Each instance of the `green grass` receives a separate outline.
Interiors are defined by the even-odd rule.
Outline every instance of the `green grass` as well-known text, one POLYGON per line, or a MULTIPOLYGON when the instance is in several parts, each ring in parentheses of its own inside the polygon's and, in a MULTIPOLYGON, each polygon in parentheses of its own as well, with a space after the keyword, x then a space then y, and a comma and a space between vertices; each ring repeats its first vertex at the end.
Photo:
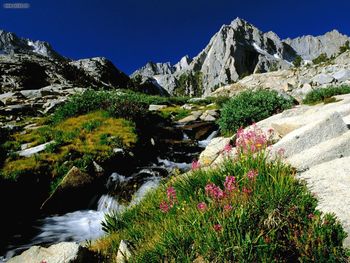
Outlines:
POLYGON ((303 101, 304 104, 314 105, 315 104, 323 102, 328 103, 336 101, 334 100, 330 100, 333 96, 338 95, 346 94, 350 93, 350 86, 344 85, 343 86, 335 87, 320 88, 312 91, 308 93, 303 101))
POLYGON ((44 152, 39 153, 35 156, 27 158, 12 154, 5 160, 2 169, 3 176, 15 179, 20 175, 41 174, 45 170, 53 175, 53 177, 62 176, 62 170, 66 171, 68 168, 63 169, 66 161, 71 166, 75 165, 83 169, 93 160, 102 163, 113 156, 113 148, 130 148, 137 142, 137 136, 135 132, 135 126, 132 122, 122 119, 118 119, 110 117, 103 111, 97 111, 86 114, 66 119, 57 124, 44 126, 44 127, 24 133, 19 132, 11 136, 3 146, 8 152, 13 153, 19 149, 19 144, 29 143, 31 147, 54 140, 54 143, 48 145, 44 152))
POLYGON ((267 162, 266 144, 260 152, 251 153, 243 151, 235 160, 228 159, 219 167, 210 170, 198 169, 186 175, 181 175, 163 183, 158 189, 148 194, 142 202, 121 214, 106 216, 103 226, 108 235, 95 243, 91 248, 112 258, 116 255, 120 240, 129 240, 136 246, 136 252, 129 262, 192 262, 196 259, 201 258, 210 262, 342 262, 346 256, 341 244, 346 235, 340 224, 333 215, 327 214, 323 215, 315 209, 317 202, 304 185, 295 179, 293 169, 282 163, 279 158, 273 162, 267 162), (224 190, 226 195, 220 199, 213 198, 205 190, 211 182, 224 190), (234 190, 224 183, 228 176, 234 176, 236 181, 234 190), (160 206, 165 200, 168 205, 174 204, 167 212, 161 211, 160 206), (251 179, 246 175, 253 170, 259 174, 251 179), (167 195, 173 188, 176 192, 176 200, 173 192, 170 199, 167 195), (206 207, 202 210, 197 207, 201 203, 206 207))

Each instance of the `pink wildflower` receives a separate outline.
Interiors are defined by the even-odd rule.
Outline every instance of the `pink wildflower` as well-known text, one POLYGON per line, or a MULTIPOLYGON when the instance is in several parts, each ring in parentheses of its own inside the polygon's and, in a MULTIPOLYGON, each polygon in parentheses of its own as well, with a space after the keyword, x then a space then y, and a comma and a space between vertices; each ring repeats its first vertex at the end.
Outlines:
POLYGON ((205 188, 205 191, 208 196, 216 200, 222 199, 226 196, 225 195, 221 188, 212 183, 208 184, 207 184, 205 188))
POLYGON ((257 175, 258 177, 258 171, 256 170, 251 170, 247 173, 247 177, 251 180, 255 178, 257 175))
POLYGON ((224 152, 229 153, 232 151, 232 145, 228 144, 226 145, 225 146, 223 150, 224 152))
POLYGON ((232 210, 233 208, 231 205, 227 204, 224 206, 224 211, 228 212, 232 210))
POLYGON ((222 226, 219 224, 215 224, 213 227, 216 232, 220 232, 222 230, 222 226))
POLYGON ((177 201, 176 190, 171 186, 167 188, 167 197, 171 207, 176 203, 177 203, 177 201))
POLYGON ((226 192, 230 193, 231 192, 235 190, 236 186, 236 180, 234 176, 226 176, 226 178, 224 184, 224 185, 226 192))
POLYGON ((163 213, 167 213, 170 209, 170 208, 169 204, 165 201, 162 201, 160 204, 159 209, 160 207, 160 209, 163 213))
POLYGON ((197 206, 198 210, 203 211, 204 211, 208 208, 207 207, 206 203, 202 202, 200 202, 200 204, 199 202, 197 206))
POLYGON ((201 166, 199 161, 193 161, 192 164, 192 170, 195 170, 200 168, 201 166))

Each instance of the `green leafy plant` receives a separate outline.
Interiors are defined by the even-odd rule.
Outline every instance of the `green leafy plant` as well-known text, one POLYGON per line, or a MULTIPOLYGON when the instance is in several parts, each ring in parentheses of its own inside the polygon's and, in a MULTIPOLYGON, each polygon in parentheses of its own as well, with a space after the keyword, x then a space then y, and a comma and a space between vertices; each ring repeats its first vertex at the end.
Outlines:
POLYGON ((221 110, 221 116, 218 123, 223 134, 234 134, 240 127, 244 127, 258 121, 289 108, 293 105, 292 100, 281 96, 275 91, 263 90, 256 91, 244 91, 226 102, 221 110))
POLYGON ((350 86, 344 85, 343 86, 335 87, 331 87, 315 89, 308 93, 303 101, 304 104, 309 104, 311 105, 316 104, 322 102, 334 102, 334 100, 330 100, 331 96, 346 94, 350 93, 350 86))
POLYGON ((301 56, 297 55, 299 56, 296 56, 293 62, 294 67, 298 67, 297 68, 301 66, 303 60, 302 60, 301 56))
POLYGON ((312 60, 313 64, 318 64, 323 63, 329 61, 329 59, 325 53, 321 53, 318 57, 312 60))

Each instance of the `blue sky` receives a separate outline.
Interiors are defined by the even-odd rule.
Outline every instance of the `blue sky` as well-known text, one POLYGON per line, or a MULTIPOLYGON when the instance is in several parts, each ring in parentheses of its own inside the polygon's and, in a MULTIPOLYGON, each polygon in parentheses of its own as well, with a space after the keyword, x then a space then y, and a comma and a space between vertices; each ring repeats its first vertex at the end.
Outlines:
POLYGON ((34 40, 44 40, 50 42, 57 51, 63 55, 74 59, 98 56, 104 56, 110 59, 120 69, 129 74, 149 61, 162 62, 168 61, 175 63, 184 55, 194 56, 202 50, 222 24, 229 24, 235 17, 240 17, 253 24, 263 31, 274 30, 281 38, 292 37, 308 34, 319 35, 335 28, 345 34, 350 35, 350 20, 349 15, 350 1, 346 0, 269 0, 172 0, 59 0, 0 0, 0 28, 34 40), (3 9, 3 3, 30 3, 30 9, 3 9))

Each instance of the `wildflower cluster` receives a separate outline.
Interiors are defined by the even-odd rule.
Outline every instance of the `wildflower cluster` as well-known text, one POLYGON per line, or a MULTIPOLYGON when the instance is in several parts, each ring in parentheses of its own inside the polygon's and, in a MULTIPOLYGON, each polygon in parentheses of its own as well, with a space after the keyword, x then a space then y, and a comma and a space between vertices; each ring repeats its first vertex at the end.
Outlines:
POLYGON ((236 144, 237 151, 242 154, 255 153, 263 149, 266 149, 272 133, 269 133, 269 137, 259 128, 254 124, 253 124, 250 129, 246 130, 242 128, 241 128, 237 131, 236 144))
POLYGON ((162 200, 159 206, 160 210, 164 213, 165 213, 169 212, 172 207, 174 207, 175 204, 178 203, 176 192, 175 188, 171 186, 167 188, 166 192, 167 200, 162 200))

